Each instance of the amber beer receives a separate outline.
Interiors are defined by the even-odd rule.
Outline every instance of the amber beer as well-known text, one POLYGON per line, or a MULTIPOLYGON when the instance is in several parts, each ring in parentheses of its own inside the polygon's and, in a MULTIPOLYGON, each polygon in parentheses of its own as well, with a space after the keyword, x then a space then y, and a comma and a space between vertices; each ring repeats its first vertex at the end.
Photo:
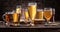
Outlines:
POLYGON ((5 18, 6 22, 10 22, 10 15, 8 14, 6 14, 5 18))
POLYGON ((11 22, 12 18, 12 13, 10 12, 5 12, 7 13, 3 14, 3 20, 7 22, 5 23, 10 22, 11 22))
POLYGON ((43 9, 39 9, 37 10, 36 19, 43 19, 43 9))
POLYGON ((50 20, 52 16, 52 11, 48 10, 44 11, 44 17, 48 20, 50 20))

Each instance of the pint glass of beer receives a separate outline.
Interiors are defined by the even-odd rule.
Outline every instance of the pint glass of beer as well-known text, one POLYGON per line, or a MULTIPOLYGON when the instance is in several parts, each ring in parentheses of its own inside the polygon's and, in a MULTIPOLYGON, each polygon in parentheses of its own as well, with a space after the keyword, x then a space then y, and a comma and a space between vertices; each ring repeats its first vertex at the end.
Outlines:
POLYGON ((37 3, 31 3, 33 2, 29 3, 28 4, 28 9, 29 17, 31 21, 31 25, 34 26, 34 21, 36 14, 37 3))
POLYGON ((15 13, 13 15, 13 20, 14 24, 16 22, 18 22, 18 15, 19 14, 15 13))
POLYGON ((43 20, 43 9, 37 9, 36 19, 40 19, 43 20))
POLYGON ((13 23, 16 27, 17 26, 19 25, 20 17, 18 13, 14 13, 13 16, 13 23))

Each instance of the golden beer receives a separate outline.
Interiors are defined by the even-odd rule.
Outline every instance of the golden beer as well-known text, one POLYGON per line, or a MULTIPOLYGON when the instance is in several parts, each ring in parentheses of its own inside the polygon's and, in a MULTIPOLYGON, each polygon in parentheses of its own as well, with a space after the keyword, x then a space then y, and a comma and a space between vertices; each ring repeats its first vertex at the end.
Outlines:
POLYGON ((18 22, 18 20, 19 18, 17 13, 14 13, 13 16, 13 21, 14 23, 18 22))
POLYGON ((29 18, 28 11, 26 11, 24 12, 25 18, 26 22, 29 18))
POLYGON ((43 10, 39 10, 38 12, 37 10, 36 18, 39 19, 43 19, 43 10))
POLYGON ((36 15, 36 5, 30 5, 32 6, 28 6, 28 10, 29 16, 31 20, 34 20, 36 15))
POLYGON ((44 17, 48 20, 50 20, 52 16, 52 11, 44 11, 44 17))
POLYGON ((36 14, 37 3, 28 3, 28 9, 29 17, 31 21, 31 25, 34 26, 34 21, 36 14))
POLYGON ((19 4, 16 8, 16 12, 18 15, 18 19, 20 22, 21 12, 21 6, 19 4))

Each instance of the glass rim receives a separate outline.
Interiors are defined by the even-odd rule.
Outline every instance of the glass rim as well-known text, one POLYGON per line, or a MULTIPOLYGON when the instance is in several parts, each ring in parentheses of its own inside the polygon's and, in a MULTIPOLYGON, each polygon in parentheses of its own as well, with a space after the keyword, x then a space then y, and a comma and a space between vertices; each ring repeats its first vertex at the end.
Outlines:
POLYGON ((29 1, 28 6, 37 5, 37 3, 35 2, 30 2, 29 1))
POLYGON ((36 2, 27 2, 30 3, 38 3, 36 2))
POLYGON ((37 9, 37 11, 43 11, 43 9, 37 9))
POLYGON ((52 9, 55 11, 55 8, 52 9))
POLYGON ((15 12, 7 12, 4 14, 13 14, 15 12))
POLYGON ((44 8, 44 11, 52 11, 54 9, 50 8, 44 8))
POLYGON ((46 9, 53 9, 51 8, 43 8, 46 9))
POLYGON ((21 5, 17 5, 16 8, 21 8, 21 5))

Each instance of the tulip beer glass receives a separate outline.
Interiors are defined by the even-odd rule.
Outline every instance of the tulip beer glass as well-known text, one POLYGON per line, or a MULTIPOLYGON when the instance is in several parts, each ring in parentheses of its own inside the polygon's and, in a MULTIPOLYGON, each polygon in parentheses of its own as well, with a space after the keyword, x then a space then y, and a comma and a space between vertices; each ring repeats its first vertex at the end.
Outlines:
POLYGON ((49 24, 50 22, 51 24, 50 20, 52 17, 52 8, 44 8, 44 16, 49 24))

